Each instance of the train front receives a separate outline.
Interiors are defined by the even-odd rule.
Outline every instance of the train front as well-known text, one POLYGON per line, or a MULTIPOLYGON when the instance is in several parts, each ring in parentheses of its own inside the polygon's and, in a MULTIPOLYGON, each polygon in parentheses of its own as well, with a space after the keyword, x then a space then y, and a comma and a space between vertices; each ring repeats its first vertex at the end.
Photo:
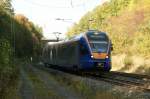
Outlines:
POLYGON ((101 69, 105 71, 110 71, 111 67, 111 54, 112 46, 111 42, 106 34, 106 33, 95 31, 89 31, 91 32, 87 32, 86 34, 88 41, 88 43, 90 48, 91 56, 91 60, 93 64, 94 62, 94 66, 97 68, 95 69, 101 69))

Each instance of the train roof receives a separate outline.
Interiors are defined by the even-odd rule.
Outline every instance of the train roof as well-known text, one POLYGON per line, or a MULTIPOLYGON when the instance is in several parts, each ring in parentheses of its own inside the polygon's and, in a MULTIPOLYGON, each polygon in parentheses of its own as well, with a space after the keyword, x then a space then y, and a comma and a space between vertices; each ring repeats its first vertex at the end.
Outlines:
POLYGON ((104 32, 103 32, 96 30, 89 30, 83 33, 81 33, 77 35, 70 38, 69 40, 76 39, 78 40, 79 39, 85 35, 86 34, 90 34, 91 32, 91 35, 94 31, 94 33, 98 33, 106 35, 108 35, 104 32))
POLYGON ((88 30, 88 31, 84 33, 88 34, 92 33, 90 34, 94 33, 98 33, 102 34, 107 35, 107 33, 101 31, 95 30, 88 30))
POLYGON ((86 34, 89 34, 94 32, 95 33, 99 33, 103 34, 107 36, 108 35, 104 32, 103 32, 96 30, 88 30, 88 31, 81 33, 68 39, 63 40, 58 42, 54 42, 54 43, 48 45, 54 45, 61 44, 74 42, 79 41, 83 36, 84 38, 86 34))

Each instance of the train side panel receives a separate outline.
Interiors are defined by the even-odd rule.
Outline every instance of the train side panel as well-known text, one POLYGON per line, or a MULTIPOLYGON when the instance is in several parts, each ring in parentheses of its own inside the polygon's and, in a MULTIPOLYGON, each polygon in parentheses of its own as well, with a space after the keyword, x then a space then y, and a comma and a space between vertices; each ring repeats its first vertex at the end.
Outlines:
POLYGON ((49 62, 49 57, 48 48, 49 48, 47 44, 43 49, 42 56, 42 61, 46 66, 49 62))
POLYGON ((46 61, 49 65, 53 65, 61 67, 72 68, 75 66, 78 66, 79 64, 79 46, 77 41, 75 42, 66 43, 62 44, 50 45, 49 48, 48 47, 45 54, 46 54, 45 60, 48 60, 46 61))

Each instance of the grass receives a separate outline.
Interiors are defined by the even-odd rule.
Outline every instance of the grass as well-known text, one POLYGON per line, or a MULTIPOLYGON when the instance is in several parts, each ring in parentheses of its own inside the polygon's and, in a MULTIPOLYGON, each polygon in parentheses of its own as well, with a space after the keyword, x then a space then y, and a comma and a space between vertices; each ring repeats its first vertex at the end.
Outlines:
POLYGON ((0 74, 0 98, 3 99, 7 99, 8 95, 14 91, 11 89, 15 88, 13 87, 17 85, 18 79, 19 75, 18 77, 19 72, 18 65, 17 67, 15 62, 14 64, 8 64, 8 66, 5 66, 5 64, 2 70, 0 70, 1 71, 0 74))
POLYGON ((62 99, 58 96, 56 96, 58 95, 51 90, 48 90, 44 84, 44 82, 38 78, 36 74, 32 73, 34 72, 30 70, 27 70, 28 76, 30 81, 32 82, 34 91, 36 94, 35 96, 39 96, 34 98, 39 99, 50 99, 48 98, 53 99, 62 99))
POLYGON ((83 78, 83 79, 79 77, 78 79, 78 77, 74 77, 67 75, 61 75, 60 77, 59 73, 57 74, 55 74, 53 79, 54 79, 58 82, 59 82, 60 85, 64 86, 69 87, 70 90, 74 90, 76 93, 80 94, 83 98, 84 99, 122 99, 122 97, 123 97, 121 93, 118 92, 114 93, 113 88, 107 88, 103 87, 106 85, 93 86, 93 83, 88 81, 88 80, 83 78))
POLYGON ((7 91, 2 99, 20 99, 20 97, 18 93, 19 89, 18 91, 19 79, 17 79, 14 84, 14 85, 9 87, 8 89, 7 87, 7 91))
POLYGON ((112 93, 108 92, 107 93, 105 92, 96 92, 95 99, 122 99, 120 94, 114 95, 112 93))
MULTIPOLYGON (((85 82, 81 80, 82 81, 70 81, 71 85, 70 83, 70 88, 74 90, 78 93, 80 94, 87 99, 91 99, 93 97, 94 93, 91 89, 90 86, 88 86, 85 82)), ((64 83, 65 83, 65 82, 64 81, 64 83)))
POLYGON ((94 98, 94 91, 90 89, 92 88, 86 84, 85 81, 79 80, 76 79, 76 78, 68 76, 69 75, 62 75, 60 76, 59 72, 58 74, 54 74, 54 76, 51 76, 51 79, 53 79, 57 81, 60 85, 67 87, 71 90, 80 95, 86 99, 92 99, 93 96, 94 98))

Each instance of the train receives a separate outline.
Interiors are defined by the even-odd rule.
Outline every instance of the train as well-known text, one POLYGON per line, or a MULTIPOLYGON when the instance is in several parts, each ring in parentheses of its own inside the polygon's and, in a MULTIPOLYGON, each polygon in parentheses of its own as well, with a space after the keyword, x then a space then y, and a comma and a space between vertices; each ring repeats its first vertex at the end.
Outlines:
POLYGON ((50 44, 46 44, 44 48, 43 47, 42 57, 42 61, 45 65, 54 66, 60 68, 65 68, 69 70, 82 71, 86 71, 90 72, 97 71, 105 71, 109 72, 110 71, 112 66, 111 63, 111 53, 113 49, 112 43, 108 35, 104 32, 103 32, 96 30, 88 30, 88 31, 72 37, 66 40, 57 42, 50 44))

